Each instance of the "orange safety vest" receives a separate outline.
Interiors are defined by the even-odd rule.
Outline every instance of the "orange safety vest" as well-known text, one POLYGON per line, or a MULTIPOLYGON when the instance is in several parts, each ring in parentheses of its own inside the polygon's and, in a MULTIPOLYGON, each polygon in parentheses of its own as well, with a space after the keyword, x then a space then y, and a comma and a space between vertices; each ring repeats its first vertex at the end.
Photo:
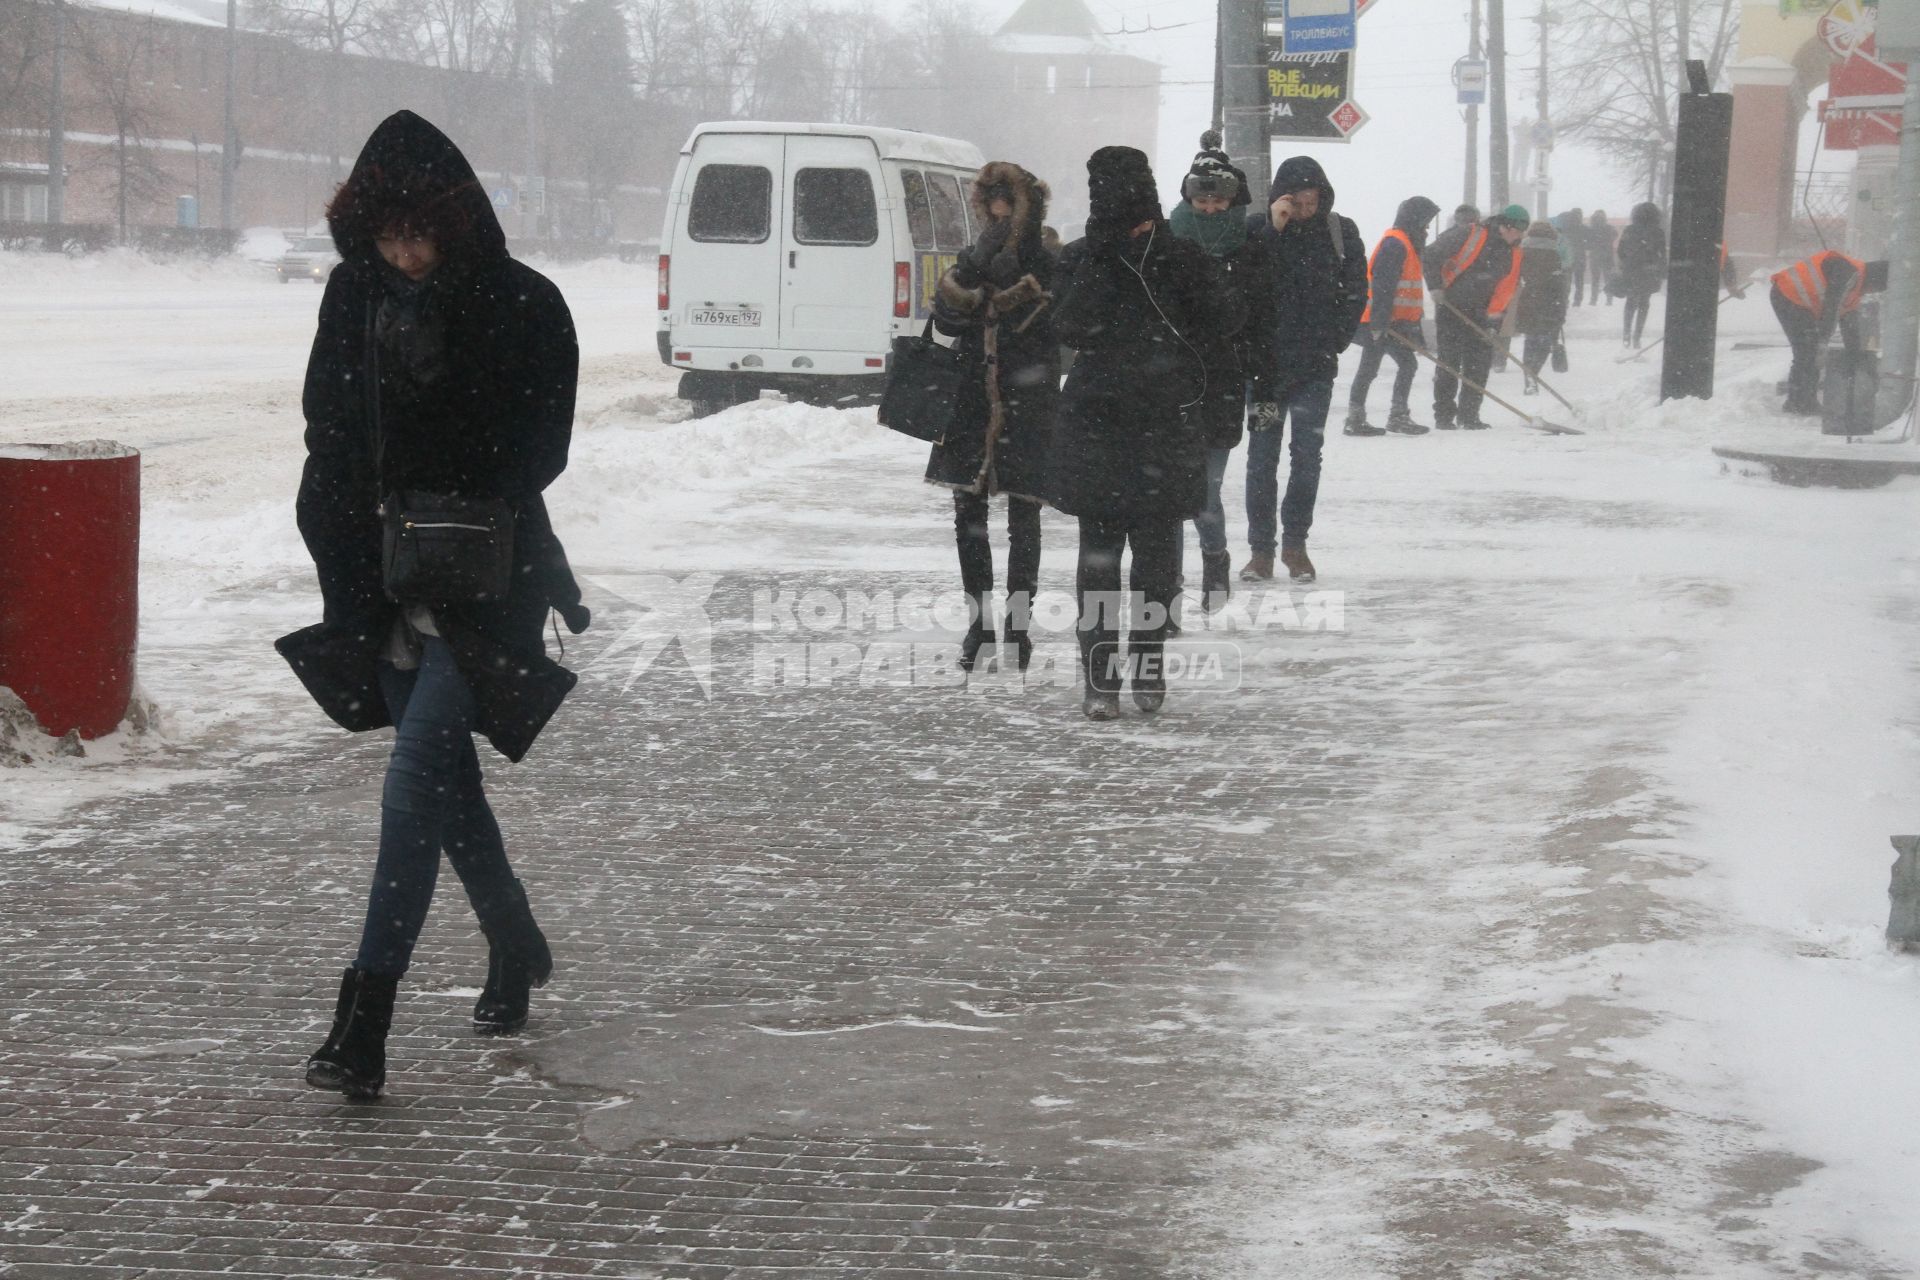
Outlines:
POLYGON ((1512 266, 1510 271, 1497 286, 1489 305, 1489 316, 1496 318, 1504 316, 1519 290, 1525 253, 1518 246, 1514 246, 1512 266))
POLYGON ((1476 225, 1458 252, 1443 265, 1442 272, 1443 286, 1450 287, 1475 261, 1488 242, 1488 233, 1485 227, 1476 225))
POLYGON ((1848 263, 1855 271, 1853 283, 1841 306, 1842 315, 1857 310, 1864 292, 1865 276, 1865 263, 1835 251, 1824 250, 1774 275, 1771 281, 1791 303, 1819 315, 1824 313, 1828 285, 1826 275, 1827 266, 1835 259, 1848 263))
MULTIPOLYGON (((1442 283, 1448 288, 1474 264, 1489 242, 1489 233, 1484 226, 1476 226, 1458 252, 1442 266, 1442 283)), ((1511 271, 1497 285, 1490 301, 1488 315, 1494 317, 1503 316, 1518 291, 1524 256, 1515 246, 1511 271)))
MULTIPOLYGON (((1405 246, 1406 254, 1401 275, 1394 297, 1392 316, 1394 322, 1419 323, 1424 315, 1424 277, 1420 254, 1405 231, 1395 228, 1385 234, 1369 262, 1369 280, 1371 285, 1375 265, 1388 240, 1397 239, 1405 246)), ((1361 319, 1362 325, 1371 321, 1372 296, 1370 287, 1368 305, 1361 319)))

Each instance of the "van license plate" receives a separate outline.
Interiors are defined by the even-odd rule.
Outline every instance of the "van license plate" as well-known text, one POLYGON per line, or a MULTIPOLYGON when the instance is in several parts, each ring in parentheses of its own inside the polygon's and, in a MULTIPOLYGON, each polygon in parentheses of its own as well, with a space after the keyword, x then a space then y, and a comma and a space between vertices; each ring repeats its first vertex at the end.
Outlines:
POLYGON ((692 310, 690 321, 693 325, 731 327, 760 327, 762 323, 762 310, 754 308, 739 307, 735 308, 699 308, 692 310))

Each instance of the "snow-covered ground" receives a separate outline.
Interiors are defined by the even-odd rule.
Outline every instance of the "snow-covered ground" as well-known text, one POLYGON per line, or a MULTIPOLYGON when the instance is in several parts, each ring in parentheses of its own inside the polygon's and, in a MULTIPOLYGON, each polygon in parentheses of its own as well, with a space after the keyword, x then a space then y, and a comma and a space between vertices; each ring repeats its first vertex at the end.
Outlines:
MULTIPOLYGON (((1619 753, 1616 784, 1597 790, 1583 820, 1616 831, 1606 884, 1646 893, 1646 929, 1545 952, 1508 939, 1509 964, 1482 969, 1443 996, 1455 1012, 1523 1007, 1573 1020, 1597 1002, 1616 1012, 1612 1059, 1581 1066, 1594 1080, 1629 1070, 1657 1082, 1663 1118, 1648 1122, 1685 1146, 1703 1171, 1699 1185, 1671 1179, 1632 1211, 1596 1210, 1578 1229, 1643 1232, 1673 1257, 1723 1260, 1688 1274, 1734 1274, 1704 1235, 1714 1227, 1710 1121, 1737 1124, 1810 1172, 1780 1179, 1762 1224, 1769 1258, 1751 1274, 1795 1274, 1792 1250, 1851 1240, 1885 1275, 1920 1272, 1920 1092, 1906 1082, 1920 1057, 1920 963, 1884 947, 1888 835, 1920 828, 1920 740, 1916 739, 1920 480, 1859 492, 1787 489, 1727 468, 1711 446, 1806 438, 1814 428, 1776 416, 1773 381, 1784 376, 1784 350, 1723 355, 1720 397, 1710 403, 1657 404, 1658 357, 1619 365, 1618 309, 1573 313, 1571 373, 1554 380, 1585 409, 1580 437, 1519 430, 1351 441, 1332 429, 1314 544, 1326 587, 1348 592, 1348 632, 1312 638, 1323 657, 1350 645, 1392 650, 1406 684, 1382 696, 1421 700, 1477 649, 1530 671, 1461 732, 1537 739, 1537 767, 1502 780, 1512 804, 1486 813, 1422 790, 1411 758, 1408 810, 1380 816, 1382 834, 1420 833, 1405 855, 1449 866, 1451 901, 1409 905, 1408 936, 1356 941, 1328 920, 1327 936, 1245 978, 1250 1060, 1300 1053, 1304 1023, 1357 1109, 1353 1129, 1317 1145, 1283 1127, 1233 1158, 1250 1187, 1281 1166, 1312 1176, 1282 1217, 1253 1206, 1240 1226, 1252 1256, 1289 1273, 1338 1275, 1341 1241, 1392 1216, 1381 1202, 1417 1165, 1445 1179, 1464 1121, 1428 1122, 1421 1108, 1443 1109, 1458 1062, 1445 1047, 1385 1057, 1371 1046, 1406 1045, 1449 962, 1446 946, 1497 907, 1537 913, 1541 929, 1576 925, 1592 887, 1573 892, 1535 863, 1505 865, 1487 850, 1537 818, 1526 802, 1619 753), (1545 628, 1560 641, 1517 654, 1499 634, 1449 635, 1456 593, 1504 592, 1533 635, 1545 628), (1378 958, 1372 1001, 1354 1001, 1355 984, 1311 967, 1330 953, 1378 958), (1423 607, 1368 613, 1370 583, 1424 581, 1423 607)), ((142 687, 161 708, 158 737, 97 743, 86 760, 59 760, 0 778, 0 846, 103 794, 239 769, 314 731, 315 719, 268 642, 318 616, 310 569, 291 519, 301 459, 300 381, 320 290, 279 284, 257 264, 156 265, 116 254, 72 261, 0 255, 0 443, 112 437, 144 451, 142 687)), ((550 496, 557 524, 584 576, 696 571, 803 573, 811 568, 945 571, 952 560, 944 500, 920 489, 921 447, 888 434, 870 412, 820 410, 767 399, 697 423, 674 400, 654 354, 651 268, 604 262, 553 273, 573 306, 584 351, 580 416, 571 467, 550 496), (792 524, 754 518, 794 503, 793 477, 804 466, 822 510, 820 537, 792 538, 792 524), (845 488, 820 494, 823 463, 845 488)), ((1778 339, 1760 292, 1722 310, 1723 344, 1778 339)), ((1528 1140, 1563 1151, 1608 1121, 1591 1107, 1569 1105, 1563 1127, 1528 1140)), ((1071 540, 1050 536, 1047 585, 1071 583, 1071 540)), ((1502 393, 1551 417, 1570 418, 1544 397, 1520 401, 1515 374, 1498 383, 1502 393)), ((1230 529, 1242 531, 1238 459, 1227 483, 1230 529)), ((1386 376, 1374 387, 1376 417, 1385 411, 1386 376)), ((1517 1071, 1536 1051, 1508 1046, 1517 1071)))

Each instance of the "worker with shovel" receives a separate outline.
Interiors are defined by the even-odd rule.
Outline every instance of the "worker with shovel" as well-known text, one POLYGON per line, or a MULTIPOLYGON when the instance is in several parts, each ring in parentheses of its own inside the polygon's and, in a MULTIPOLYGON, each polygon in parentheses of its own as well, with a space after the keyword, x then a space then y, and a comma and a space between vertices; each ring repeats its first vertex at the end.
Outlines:
POLYGON ((1486 335, 1498 326, 1518 291, 1521 260, 1517 247, 1532 218, 1522 206, 1512 204, 1483 223, 1448 229, 1424 256, 1427 283, 1435 302, 1437 359, 1434 386, 1435 426, 1442 430, 1487 428, 1479 413, 1495 352, 1486 335))

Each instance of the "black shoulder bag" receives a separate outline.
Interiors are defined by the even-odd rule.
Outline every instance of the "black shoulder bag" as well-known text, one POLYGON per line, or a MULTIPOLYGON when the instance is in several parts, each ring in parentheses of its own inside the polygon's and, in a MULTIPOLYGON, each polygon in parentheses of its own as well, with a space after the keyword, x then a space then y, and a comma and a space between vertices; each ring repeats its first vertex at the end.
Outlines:
POLYGON ((382 572, 384 592, 391 600, 408 605, 455 605, 505 600, 512 585, 514 510, 506 500, 386 489, 384 477, 384 433, 381 418, 378 343, 373 310, 370 306, 367 330, 370 408, 377 493, 381 495, 378 511, 382 521, 382 572))
POLYGON ((979 375, 969 369, 967 358, 959 348, 949 348, 934 340, 930 318, 921 335, 894 338, 891 368, 878 412, 879 423, 914 438, 936 444, 943 442, 956 416, 963 386, 969 378, 979 375))

